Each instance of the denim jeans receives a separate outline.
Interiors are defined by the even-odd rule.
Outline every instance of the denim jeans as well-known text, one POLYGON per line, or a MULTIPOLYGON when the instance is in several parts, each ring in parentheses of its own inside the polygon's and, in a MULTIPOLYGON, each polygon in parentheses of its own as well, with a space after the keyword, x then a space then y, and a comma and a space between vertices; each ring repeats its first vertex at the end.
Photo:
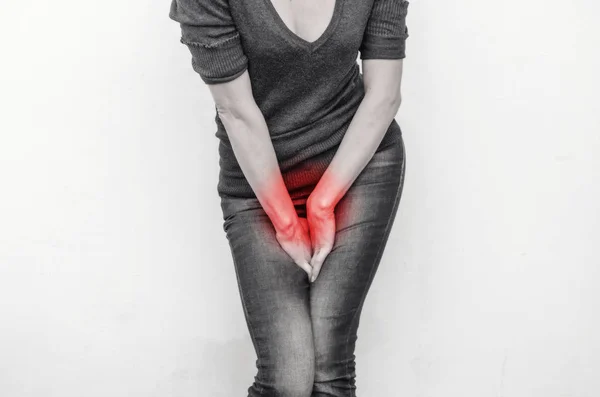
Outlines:
MULTIPOLYGON (((248 389, 248 396, 293 397, 355 396, 355 345, 362 307, 384 251, 398 208, 403 187, 405 170, 405 149, 402 137, 397 141, 379 148, 336 207, 336 235, 333 249, 324 262, 317 280, 311 284, 306 273, 296 265, 278 243, 271 222, 256 198, 221 197, 223 225, 232 253, 239 291, 247 325, 257 356, 257 373, 252 384, 248 389)), ((290 193, 299 216, 306 217, 305 205, 310 189, 290 193)))

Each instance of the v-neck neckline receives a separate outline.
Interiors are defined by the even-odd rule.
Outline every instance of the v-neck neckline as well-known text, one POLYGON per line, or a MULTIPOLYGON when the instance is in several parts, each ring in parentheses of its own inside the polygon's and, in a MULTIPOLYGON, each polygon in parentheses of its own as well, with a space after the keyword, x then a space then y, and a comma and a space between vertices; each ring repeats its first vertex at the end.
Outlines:
POLYGON ((333 32, 338 22, 344 0, 335 0, 333 14, 327 26, 321 35, 314 41, 310 42, 304 39, 291 30, 283 20, 277 11, 271 0, 264 0, 275 21, 289 38, 297 44, 311 51, 315 50, 329 38, 333 32))

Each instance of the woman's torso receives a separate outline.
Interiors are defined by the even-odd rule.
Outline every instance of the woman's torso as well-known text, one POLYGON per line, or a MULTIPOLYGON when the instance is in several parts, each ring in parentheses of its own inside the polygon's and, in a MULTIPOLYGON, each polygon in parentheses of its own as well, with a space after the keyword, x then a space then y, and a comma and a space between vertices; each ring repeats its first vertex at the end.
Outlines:
MULTIPOLYGON (((364 95, 364 86, 357 59, 364 32, 374 0, 332 0, 327 14, 327 3, 323 5, 321 28, 312 32, 317 38, 309 42, 297 33, 310 34, 306 25, 299 21, 294 28, 288 16, 279 14, 275 5, 268 0, 230 0, 230 11, 240 35, 245 54, 248 58, 248 69, 254 98, 265 119, 282 172, 295 167, 303 161, 333 149, 338 146, 364 95)), ((220 139, 221 171, 218 189, 221 194, 238 195, 252 195, 234 156, 224 127, 216 114, 215 119, 219 128, 215 135, 220 139)), ((394 119, 381 145, 388 144, 399 137, 401 131, 394 119)))

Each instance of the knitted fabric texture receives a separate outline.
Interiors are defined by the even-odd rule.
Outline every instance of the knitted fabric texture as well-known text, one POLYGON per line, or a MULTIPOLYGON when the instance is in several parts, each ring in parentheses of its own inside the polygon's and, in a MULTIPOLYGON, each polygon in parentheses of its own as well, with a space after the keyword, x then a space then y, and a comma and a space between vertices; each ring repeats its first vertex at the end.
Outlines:
MULTIPOLYGON (((248 69, 254 98, 265 119, 282 174, 288 191, 301 190, 325 171, 342 139, 365 93, 357 58, 364 59, 405 59, 407 33, 406 18, 409 2, 404 0, 336 0, 332 17, 324 32, 313 43, 304 40, 287 27, 269 0, 172 0, 169 17, 181 25, 181 42, 187 46, 192 56, 192 68, 206 84, 216 84, 231 81, 248 69), (301 169, 306 159, 318 159, 310 169, 301 169)), ((217 190, 220 196, 245 197, 256 197, 241 170, 215 106, 216 136, 219 140, 220 169, 217 190)), ((387 145, 397 140, 402 133, 398 124, 394 119, 380 144, 387 145)))

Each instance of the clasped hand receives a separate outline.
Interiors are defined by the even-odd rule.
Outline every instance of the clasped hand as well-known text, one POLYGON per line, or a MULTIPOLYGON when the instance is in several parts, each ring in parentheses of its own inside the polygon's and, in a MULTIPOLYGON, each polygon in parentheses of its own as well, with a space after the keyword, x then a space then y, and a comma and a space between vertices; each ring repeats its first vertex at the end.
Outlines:
POLYGON ((307 273, 311 282, 315 281, 320 271, 325 259, 331 251, 334 243, 336 227, 335 221, 334 206, 327 204, 322 200, 312 195, 307 200, 306 206, 307 218, 298 217, 288 230, 284 231, 277 231, 276 238, 281 246, 295 262, 300 267, 307 273))

